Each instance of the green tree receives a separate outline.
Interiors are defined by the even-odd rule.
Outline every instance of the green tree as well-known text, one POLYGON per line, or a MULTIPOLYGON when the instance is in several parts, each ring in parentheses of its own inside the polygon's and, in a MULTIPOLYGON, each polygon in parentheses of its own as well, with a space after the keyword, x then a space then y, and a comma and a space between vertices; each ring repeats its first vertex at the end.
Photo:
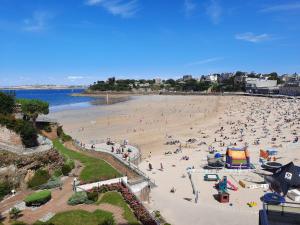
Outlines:
POLYGON ((6 94, 2 92, 0 92, 0 113, 3 114, 9 114, 13 113, 13 111, 15 103, 15 98, 13 96, 6 94))
POLYGON ((32 120, 32 121, 35 127, 36 120, 40 114, 44 114, 45 115, 49 113, 49 104, 46 102, 38 100, 32 99, 33 100, 27 99, 18 99, 17 102, 21 104, 22 113, 23 113, 25 118, 32 120))

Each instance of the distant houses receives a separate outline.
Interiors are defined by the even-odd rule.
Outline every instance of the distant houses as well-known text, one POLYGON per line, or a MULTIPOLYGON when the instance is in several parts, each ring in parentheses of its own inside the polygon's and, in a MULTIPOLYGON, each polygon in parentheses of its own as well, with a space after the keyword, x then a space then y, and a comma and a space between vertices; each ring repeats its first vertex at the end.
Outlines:
POLYGON ((255 94, 278 94, 296 96, 300 96, 300 76, 296 73, 291 75, 285 74, 280 76, 275 72, 267 74, 263 74, 252 72, 248 73, 246 72, 236 71, 238 72, 216 73, 205 75, 198 75, 193 77, 192 75, 184 75, 178 79, 167 79, 165 80, 158 77, 154 79, 142 79, 136 80, 132 79, 120 80, 113 78, 115 77, 110 78, 106 81, 98 81, 91 85, 89 89, 92 91, 129 91, 137 93, 147 92, 145 93, 158 92, 203 92, 205 93, 209 90, 213 92, 243 92, 255 94))
POLYGON ((283 95, 296 96, 300 96, 300 77, 298 74, 294 74, 290 76, 286 75, 281 79, 283 79, 285 83, 281 86, 279 88, 279 94, 283 95))

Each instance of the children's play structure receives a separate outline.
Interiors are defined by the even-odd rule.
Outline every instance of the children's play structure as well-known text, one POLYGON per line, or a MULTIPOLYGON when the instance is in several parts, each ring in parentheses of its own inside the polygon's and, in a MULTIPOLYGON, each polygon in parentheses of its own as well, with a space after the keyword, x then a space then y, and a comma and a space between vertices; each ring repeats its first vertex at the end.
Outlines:
POLYGON ((250 169, 251 167, 250 162, 250 158, 248 150, 246 148, 242 148, 228 147, 226 153, 226 167, 230 169, 250 169))
POLYGON ((219 180, 219 183, 216 184, 216 187, 218 191, 218 199, 220 203, 225 203, 229 202, 229 196, 228 189, 230 189, 236 191, 238 190, 238 188, 230 182, 227 178, 227 176, 224 176, 222 180, 219 180))
POLYGON ((238 189, 237 187, 230 182, 227 178, 227 176, 224 176, 222 180, 218 181, 220 182, 216 184, 216 188, 219 189, 217 190, 223 192, 227 192, 228 189, 235 191, 239 190, 238 189))
POLYGON ((263 164, 268 161, 268 162, 272 161, 276 161, 277 160, 277 156, 278 152, 277 150, 273 148, 270 148, 266 150, 260 150, 260 156, 259 161, 263 164))

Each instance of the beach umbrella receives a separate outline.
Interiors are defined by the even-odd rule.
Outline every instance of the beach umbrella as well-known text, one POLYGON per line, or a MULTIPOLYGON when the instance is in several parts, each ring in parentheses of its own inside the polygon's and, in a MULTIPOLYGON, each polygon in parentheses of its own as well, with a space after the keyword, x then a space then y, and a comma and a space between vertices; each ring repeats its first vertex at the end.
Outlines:
POLYGON ((273 175, 269 176, 266 177, 266 181, 270 183, 273 190, 278 193, 283 193, 284 197, 285 196, 290 188, 299 188, 300 186, 300 167, 296 166, 295 166, 293 162, 291 162, 274 171, 273 175))

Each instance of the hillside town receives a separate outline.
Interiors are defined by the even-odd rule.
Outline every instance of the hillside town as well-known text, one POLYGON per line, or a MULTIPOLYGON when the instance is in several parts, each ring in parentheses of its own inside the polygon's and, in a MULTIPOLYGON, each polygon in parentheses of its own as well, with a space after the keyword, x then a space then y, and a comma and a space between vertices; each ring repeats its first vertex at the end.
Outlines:
POLYGON ((159 78, 151 79, 139 79, 141 80, 128 79, 124 80, 113 77, 109 78, 105 81, 98 81, 89 86, 89 91, 117 91, 146 92, 150 93, 156 91, 167 93, 184 92, 203 92, 207 93, 216 92, 244 92, 254 94, 273 94, 277 95, 300 96, 300 75, 296 73, 279 75, 275 72, 268 74, 264 74, 252 72, 251 73, 238 71, 234 73, 217 73, 206 75, 197 76, 189 75, 184 75, 179 79, 163 79, 159 78))

